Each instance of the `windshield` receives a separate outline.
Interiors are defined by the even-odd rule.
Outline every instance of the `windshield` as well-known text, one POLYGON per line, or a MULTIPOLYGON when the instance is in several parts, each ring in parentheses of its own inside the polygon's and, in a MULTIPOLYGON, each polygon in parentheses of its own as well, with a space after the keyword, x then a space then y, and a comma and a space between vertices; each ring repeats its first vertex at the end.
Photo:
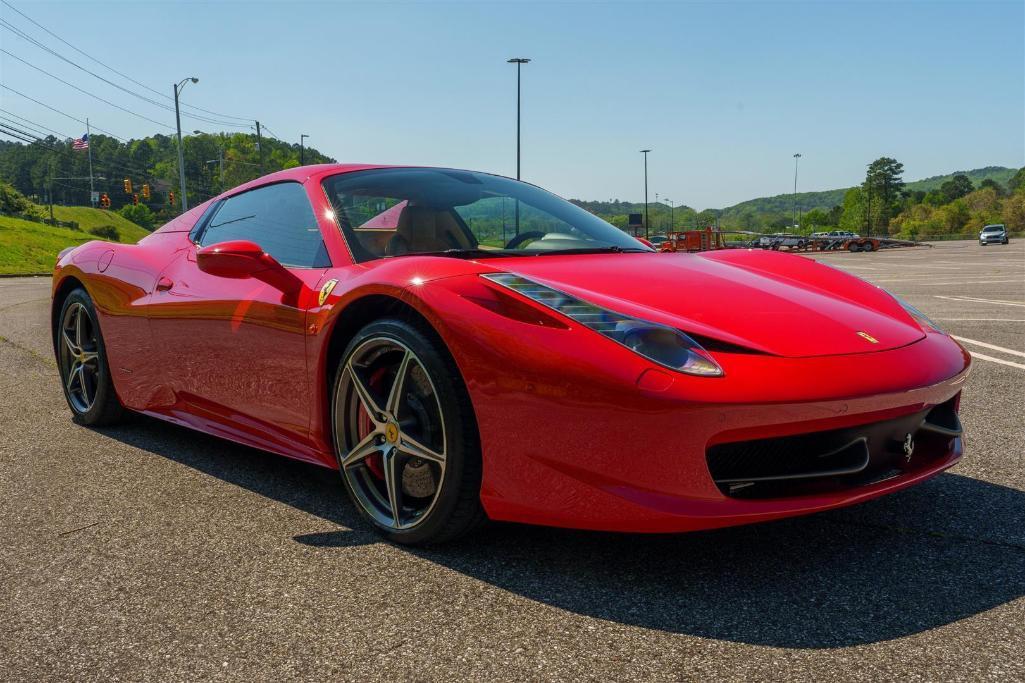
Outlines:
POLYGON ((419 168, 396 168, 352 172, 329 177, 322 182, 341 229, 357 261, 414 254, 431 254, 474 257, 580 253, 599 251, 651 251, 648 247, 606 222, 571 203, 532 185, 493 175, 465 171, 419 168))
POLYGON ((1000 225, 993 226, 986 226, 983 231, 988 233, 1001 232, 1004 230, 1004 226, 1000 225))

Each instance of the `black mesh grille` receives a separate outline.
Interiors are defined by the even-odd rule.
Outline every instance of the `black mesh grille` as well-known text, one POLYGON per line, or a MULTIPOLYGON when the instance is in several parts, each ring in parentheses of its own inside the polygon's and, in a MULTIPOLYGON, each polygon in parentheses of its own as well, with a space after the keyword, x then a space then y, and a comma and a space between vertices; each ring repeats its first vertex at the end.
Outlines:
POLYGON ((710 473, 722 492, 735 497, 778 497, 862 485, 915 468, 947 452, 951 441, 962 432, 955 410, 956 397, 946 403, 899 418, 848 428, 781 437, 720 444, 709 448, 706 455, 710 473))

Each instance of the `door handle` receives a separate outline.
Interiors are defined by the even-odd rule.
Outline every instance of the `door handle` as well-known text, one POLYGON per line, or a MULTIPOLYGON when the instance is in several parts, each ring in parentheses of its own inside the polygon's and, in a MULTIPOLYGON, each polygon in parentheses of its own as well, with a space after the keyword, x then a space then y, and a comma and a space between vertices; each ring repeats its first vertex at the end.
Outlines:
POLYGON ((173 287, 174 283, 171 279, 163 276, 158 279, 155 287, 156 291, 165 291, 169 290, 173 287))

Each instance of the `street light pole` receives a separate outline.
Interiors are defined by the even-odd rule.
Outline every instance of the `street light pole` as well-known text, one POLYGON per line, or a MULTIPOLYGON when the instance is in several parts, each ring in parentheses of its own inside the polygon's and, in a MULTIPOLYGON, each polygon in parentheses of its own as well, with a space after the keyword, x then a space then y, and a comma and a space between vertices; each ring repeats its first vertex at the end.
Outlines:
POLYGON ((671 215, 669 229, 670 233, 674 231, 674 212, 675 208, 673 200, 668 198, 664 198, 670 203, 671 211, 671 215))
POLYGON ((649 149, 644 149, 639 151, 644 155, 644 223, 645 239, 648 239, 649 235, 648 199, 648 168, 647 164, 648 154, 653 150, 649 149))
POLYGON ((793 225, 796 232, 797 229, 797 187, 798 161, 802 156, 799 152, 793 155, 795 162, 794 186, 793 203, 793 225))
POLYGON ((304 139, 310 136, 306 134, 300 134, 300 166, 305 165, 304 160, 304 139))
POLYGON ((516 176, 517 180, 521 179, 521 69, 522 65, 530 62, 530 58, 511 58, 506 62, 516 64, 517 72, 517 117, 516 140, 516 176))
POLYGON ((184 85, 190 81, 193 83, 198 83, 198 78, 194 77, 189 77, 174 85, 174 97, 177 129, 178 159, 182 214, 187 211, 186 185, 185 176, 183 148, 179 104, 179 94, 184 85))

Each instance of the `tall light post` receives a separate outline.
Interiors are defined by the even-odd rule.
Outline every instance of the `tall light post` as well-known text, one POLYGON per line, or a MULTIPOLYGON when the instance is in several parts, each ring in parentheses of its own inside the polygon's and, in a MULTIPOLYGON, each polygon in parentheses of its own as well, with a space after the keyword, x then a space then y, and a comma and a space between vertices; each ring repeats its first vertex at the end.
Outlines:
POLYGON ((796 152, 793 156, 795 160, 794 188, 793 201, 793 225, 796 232, 797 229, 797 186, 798 166, 798 162, 802 155, 796 152))
POLYGON ((665 202, 666 201, 670 203, 671 211, 671 216, 670 221, 669 228, 668 232, 674 232, 674 212, 675 208, 673 200, 669 199, 670 198, 665 198, 665 202))
POLYGON ((516 144, 516 177, 518 181, 521 177, 521 79, 521 66, 530 62, 530 58, 512 58, 506 61, 509 63, 516 64, 517 74, 517 121, 516 144))
POLYGON ((301 166, 305 165, 304 160, 304 139, 310 136, 306 134, 300 134, 300 164, 301 166))
POLYGON ((653 150, 649 149, 644 149, 639 151, 644 155, 644 219, 645 239, 648 239, 649 235, 648 216, 648 169, 647 164, 648 154, 653 150))
MULTIPOLYGON (((506 63, 516 64, 517 74, 517 95, 516 136, 516 179, 521 180, 521 66, 532 61, 528 58, 509 58, 506 63)), ((516 235, 519 235, 520 218, 520 206, 518 198, 515 202, 515 229, 516 235)))
POLYGON ((182 88, 189 82, 198 83, 199 79, 195 77, 190 77, 184 79, 178 83, 174 84, 174 96, 177 131, 178 153, 178 161, 180 181, 180 189, 182 212, 185 213, 187 209, 186 187, 183 148, 179 104, 179 94, 182 88))

